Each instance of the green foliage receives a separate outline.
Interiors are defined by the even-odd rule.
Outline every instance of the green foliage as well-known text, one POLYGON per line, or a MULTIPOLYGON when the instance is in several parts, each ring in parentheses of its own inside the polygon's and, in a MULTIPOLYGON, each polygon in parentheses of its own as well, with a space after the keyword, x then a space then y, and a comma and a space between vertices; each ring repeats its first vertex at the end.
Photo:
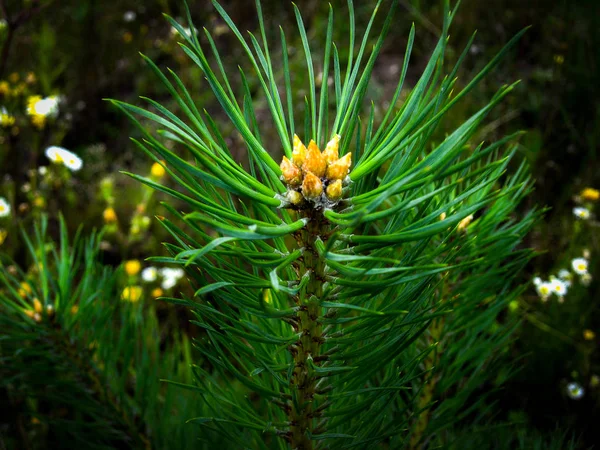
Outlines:
MULTIPOLYGON (((446 5, 441 36, 418 82, 408 92, 403 88, 415 35, 413 27, 396 91, 382 119, 376 124, 373 106, 366 106, 371 73, 393 19, 397 1, 385 9, 379 0, 362 38, 357 38, 352 1, 348 1, 350 30, 347 61, 342 61, 332 38, 333 12, 330 8, 320 85, 317 81, 311 47, 299 9, 293 6, 309 74, 305 99, 294 97, 296 74, 289 70, 285 31, 280 29, 281 62, 269 48, 266 25, 258 2, 259 33, 245 38, 221 6, 212 2, 247 54, 247 65, 240 65, 239 92, 235 92, 231 74, 226 72, 209 30, 197 34, 188 13, 188 29, 167 17, 182 39, 182 49, 199 68, 247 151, 247 160, 238 161, 212 116, 199 108, 177 75, 170 69, 167 76, 149 58, 144 58, 179 107, 177 113, 147 97, 148 109, 113 100, 138 126, 144 138, 132 141, 155 161, 163 161, 167 172, 178 186, 176 190, 135 174, 130 176, 187 204, 185 212, 165 204, 173 219, 160 218, 173 240, 166 246, 172 256, 153 260, 185 266, 196 292, 195 297, 170 300, 190 308, 203 335, 194 343, 204 363, 194 366, 196 383, 210 412, 190 420, 244 448, 362 448, 384 442, 392 448, 417 447, 426 443, 447 444, 453 437, 444 431, 478 411, 482 424, 491 420, 490 406, 478 391, 491 376, 497 354, 509 340, 514 324, 496 321, 508 303, 519 293, 512 280, 533 254, 518 245, 540 215, 534 210, 519 219, 514 210, 532 186, 523 165, 511 176, 505 172, 516 151, 516 134, 490 144, 470 142, 492 109, 515 85, 501 87, 491 101, 439 141, 436 130, 453 108, 490 71, 523 33, 519 34, 462 89, 456 89, 456 76, 472 40, 454 66, 447 68, 444 59, 449 27, 456 13, 446 5), (340 134, 339 155, 350 153, 356 162, 345 181, 342 200, 327 202, 324 196, 298 204, 291 202, 275 158, 278 150, 291 159, 295 133, 321 147, 340 134), (271 120, 257 118, 256 103, 265 103, 271 120), (156 122, 157 132, 147 129, 136 117, 156 122), (262 139, 269 129, 275 129, 280 142, 262 139), (297 117, 295 105, 304 102, 304 117, 297 117), (255 76, 259 86, 249 86, 247 72, 255 76), (371 49, 371 30, 381 29, 371 49)), ((503 376, 493 382, 501 387, 503 376)))
POLYGON ((180 427, 181 421, 201 407, 193 395, 159 381, 164 378, 189 383, 190 347, 187 337, 176 335, 165 340, 151 304, 135 303, 120 300, 114 271, 98 262, 99 235, 84 239, 77 237, 70 244, 64 222, 60 221, 60 239, 57 243, 48 238, 48 222, 44 217, 31 238, 24 232, 23 237, 28 246, 31 269, 25 272, 8 261, 1 261, 0 278, 4 287, 0 293, 0 387, 8 389, 11 405, 22 405, 21 414, 15 418, 15 427, 22 421, 34 423, 34 433, 21 434, 22 443, 40 445, 44 436, 47 442, 61 442, 61 448, 192 448, 196 434, 193 429, 180 427))

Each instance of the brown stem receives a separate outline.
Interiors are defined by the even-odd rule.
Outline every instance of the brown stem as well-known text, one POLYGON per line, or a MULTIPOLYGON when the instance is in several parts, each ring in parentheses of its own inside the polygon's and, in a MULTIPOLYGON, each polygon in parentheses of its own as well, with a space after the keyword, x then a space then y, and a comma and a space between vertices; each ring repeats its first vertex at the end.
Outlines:
POLYGON ((310 278, 305 288, 298 297, 298 301, 301 308, 298 313, 299 327, 302 335, 293 354, 295 365, 293 378, 294 388, 292 406, 289 415, 291 426, 291 448, 302 450, 313 450, 313 443, 309 436, 315 431, 315 402, 314 398, 318 379, 311 365, 317 366, 321 360, 321 350, 323 339, 323 329, 318 319, 322 316, 320 304, 323 294, 324 272, 325 268, 323 259, 319 255, 315 244, 318 239, 326 235, 328 228, 327 222, 319 211, 309 210, 307 226, 299 238, 299 243, 305 250, 302 264, 299 269, 301 277, 306 271, 310 278))

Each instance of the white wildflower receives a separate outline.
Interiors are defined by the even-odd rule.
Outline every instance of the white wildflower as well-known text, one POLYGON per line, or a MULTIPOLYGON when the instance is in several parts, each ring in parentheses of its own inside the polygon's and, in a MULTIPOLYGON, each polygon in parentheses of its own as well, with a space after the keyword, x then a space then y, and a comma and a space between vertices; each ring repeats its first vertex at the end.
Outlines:
POLYGON ((567 393, 570 398, 573 399, 577 400, 583 397, 584 394, 584 390, 580 384, 575 382, 572 382, 567 385, 567 393))
POLYGON ((40 166, 38 169, 38 174, 42 176, 45 176, 47 173, 47 167, 45 166, 40 166))
POLYGON ((578 275, 582 275, 587 274, 588 270, 588 261, 584 258, 577 258, 573 259, 571 264, 573 269, 578 275))
POLYGON ((45 153, 48 158, 52 161, 56 163, 62 163, 68 168, 73 171, 77 171, 81 169, 83 163, 81 159, 75 154, 63 148, 55 146, 51 146, 46 149, 45 153))
POLYGON ((586 220, 590 218, 590 212, 587 208, 581 207, 576 207, 574 208, 573 209, 573 214, 580 219, 586 220))
POLYGON ((534 277, 533 279, 533 283, 535 286, 539 286, 543 282, 541 278, 539 277, 534 277))
POLYGON ((141 276, 143 281, 148 282, 155 282, 158 276, 158 271, 156 267, 147 267, 142 271, 141 276))
POLYGON ((160 268, 160 274, 163 278, 161 286, 164 290, 168 290, 174 287, 180 279, 184 276, 185 272, 179 268, 160 268))
POLYGON ((558 273, 558 278, 560 278, 562 280, 567 280, 567 281, 572 279, 572 275, 569 271, 565 269, 561 269, 558 273))
POLYGON ((561 280, 556 278, 551 281, 551 288, 553 293, 560 297, 564 297, 564 296, 567 292, 567 287, 565 283, 561 280))
POLYGON ((123 20, 126 22, 133 22, 136 18, 136 13, 133 11, 126 11, 123 16, 123 20))
POLYGON ((0 217, 4 217, 9 216, 11 212, 11 208, 10 205, 6 199, 2 197, 0 197, 0 217))
POLYGON ((536 290, 542 301, 546 301, 550 295, 553 291, 552 287, 552 283, 551 283, 547 281, 543 281, 543 282, 536 286, 536 290))

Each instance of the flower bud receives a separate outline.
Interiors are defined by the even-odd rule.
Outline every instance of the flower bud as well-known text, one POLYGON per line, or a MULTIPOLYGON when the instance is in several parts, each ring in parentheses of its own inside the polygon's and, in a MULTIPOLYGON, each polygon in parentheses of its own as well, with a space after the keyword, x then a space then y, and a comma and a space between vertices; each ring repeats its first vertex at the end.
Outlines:
POLYGON ((584 200, 591 201, 597 201, 600 197, 600 191, 597 190, 589 187, 584 189, 583 190, 580 195, 584 200))
POLYGON ((289 190, 286 195, 287 199, 290 203, 294 205, 298 205, 302 200, 303 199, 302 194, 294 190, 289 190))
POLYGON ((327 168, 327 178, 331 180, 342 180, 348 175, 351 164, 351 153, 346 153, 342 158, 335 161, 330 164, 327 168))
POLYGON ((302 166, 303 172, 310 172, 317 177, 322 177, 325 173, 327 166, 327 162, 324 157, 321 153, 316 143, 311 139, 306 153, 306 157, 302 166))
POLYGON ((117 221, 117 216, 115 210, 111 207, 107 207, 103 212, 103 218, 105 223, 113 223, 117 221))
POLYGON ((293 163, 285 156, 283 156, 283 159, 280 165, 283 180, 289 185, 293 185, 294 186, 299 185, 302 181, 302 173, 299 167, 293 163))
POLYGON ((301 167, 305 160, 306 156, 307 150, 303 143, 297 135, 294 135, 293 141, 293 145, 292 160, 297 166, 301 167))
POLYGON ((329 199, 334 201, 340 199, 342 195, 342 182, 341 180, 337 180, 328 185, 326 190, 326 194, 329 199))
POLYGON ((319 177, 308 171, 304 177, 302 185, 302 193, 305 198, 316 198, 320 196, 323 191, 323 185, 319 177))
POLYGON ((326 148, 323 152, 323 156, 324 156, 328 164, 330 164, 339 159, 339 144, 340 136, 336 134, 327 144, 326 148))
POLYGON ((43 311, 43 307, 40 301, 36 298, 33 301, 33 303, 34 309, 36 313, 40 313, 43 311))
POLYGON ((460 221, 458 225, 458 230, 461 231, 465 231, 467 227, 471 222, 473 220, 474 216, 471 214, 460 221))

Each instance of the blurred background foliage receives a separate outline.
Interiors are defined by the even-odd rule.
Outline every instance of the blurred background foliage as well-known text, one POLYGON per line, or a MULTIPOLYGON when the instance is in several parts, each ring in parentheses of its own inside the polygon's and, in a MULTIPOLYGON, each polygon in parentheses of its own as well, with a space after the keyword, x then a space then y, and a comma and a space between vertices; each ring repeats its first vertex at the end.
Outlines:
MULTIPOLYGON (((586 187, 599 188, 598 149, 600 129, 600 3, 596 0, 496 0, 490 1, 464 0, 451 28, 448 65, 457 58, 474 30, 478 30, 474 45, 459 74, 459 85, 466 83, 522 28, 532 26, 508 56, 440 126, 440 137, 485 104, 500 85, 521 79, 514 93, 498 107, 479 137, 488 141, 516 130, 526 130, 519 152, 529 163, 537 185, 522 210, 536 204, 550 206, 544 220, 527 239, 527 244, 541 253, 521 276, 529 286, 506 314, 517 315, 523 322, 506 351, 517 370, 503 390, 493 394, 500 420, 520 424, 506 446, 517 445, 524 436, 542 436, 556 443, 575 440, 582 449, 595 443, 594 426, 600 418, 600 360, 597 352, 600 329, 598 269, 598 224, 590 201, 591 218, 583 220, 573 214, 578 194, 586 187), (587 287, 574 283, 561 304, 554 297, 542 303, 531 280, 536 276, 547 278, 586 254, 593 279, 587 287), (581 385, 585 393, 579 400, 568 395, 567 387, 572 381, 581 385)), ((42 214, 49 214, 49 234, 58 236, 60 210, 70 234, 82 226, 85 234, 103 227, 101 261, 116 268, 126 262, 164 253, 160 243, 169 238, 152 217, 162 213, 158 198, 138 183, 118 173, 122 170, 162 177, 160 169, 150 167, 147 158, 128 141, 140 133, 103 98, 113 98, 134 103, 141 94, 177 109, 137 52, 145 53, 162 68, 173 68, 196 99, 218 122, 232 150, 241 143, 207 89, 205 80, 177 44, 177 35, 160 14, 183 17, 183 4, 173 0, 121 1, 73 0, 0 0, 0 195, 11 205, 12 215, 0 218, 0 250, 27 272, 31 260, 17 227, 29 229, 42 214), (57 113, 40 126, 26 110, 32 96, 59 98, 57 113), (77 154, 84 162, 77 173, 50 162, 43 151, 50 146, 61 146, 77 154)), ((415 22, 417 33, 406 84, 414 85, 440 34, 442 3, 436 0, 400 0, 401 7, 376 66, 368 97, 377 105, 387 106, 396 84, 411 23, 415 22)), ((243 51, 207 0, 189 1, 196 25, 211 30, 228 73, 235 74, 243 51)), ((325 38, 328 4, 318 0, 299 0, 317 62, 325 38)), ((276 55, 279 24, 290 30, 295 27, 291 4, 277 0, 262 0, 276 55)), ((24 408, 1 408, 0 435, 31 439, 28 429, 38 425, 22 418, 24 408)), ((253 0, 222 0, 222 4, 242 31, 257 29, 253 0)), ((185 311, 157 302, 150 312, 162 323, 177 323, 184 334, 190 332, 185 311)), ((306 75, 299 36, 288 32, 291 71, 298 86, 306 75)), ((345 1, 332 1, 336 17, 334 40, 346 40, 345 1)), ((357 22, 364 27, 375 2, 362 0, 356 4, 357 22)), ((0 405, 15 401, 15 392, 0 391, 0 405)), ((257 99, 257 118, 267 117, 266 107, 257 99)), ((166 290, 186 291, 186 284, 171 285, 166 290)), ((157 297, 145 288, 144 296, 157 297)), ((121 281, 122 287, 137 284, 121 281)))

